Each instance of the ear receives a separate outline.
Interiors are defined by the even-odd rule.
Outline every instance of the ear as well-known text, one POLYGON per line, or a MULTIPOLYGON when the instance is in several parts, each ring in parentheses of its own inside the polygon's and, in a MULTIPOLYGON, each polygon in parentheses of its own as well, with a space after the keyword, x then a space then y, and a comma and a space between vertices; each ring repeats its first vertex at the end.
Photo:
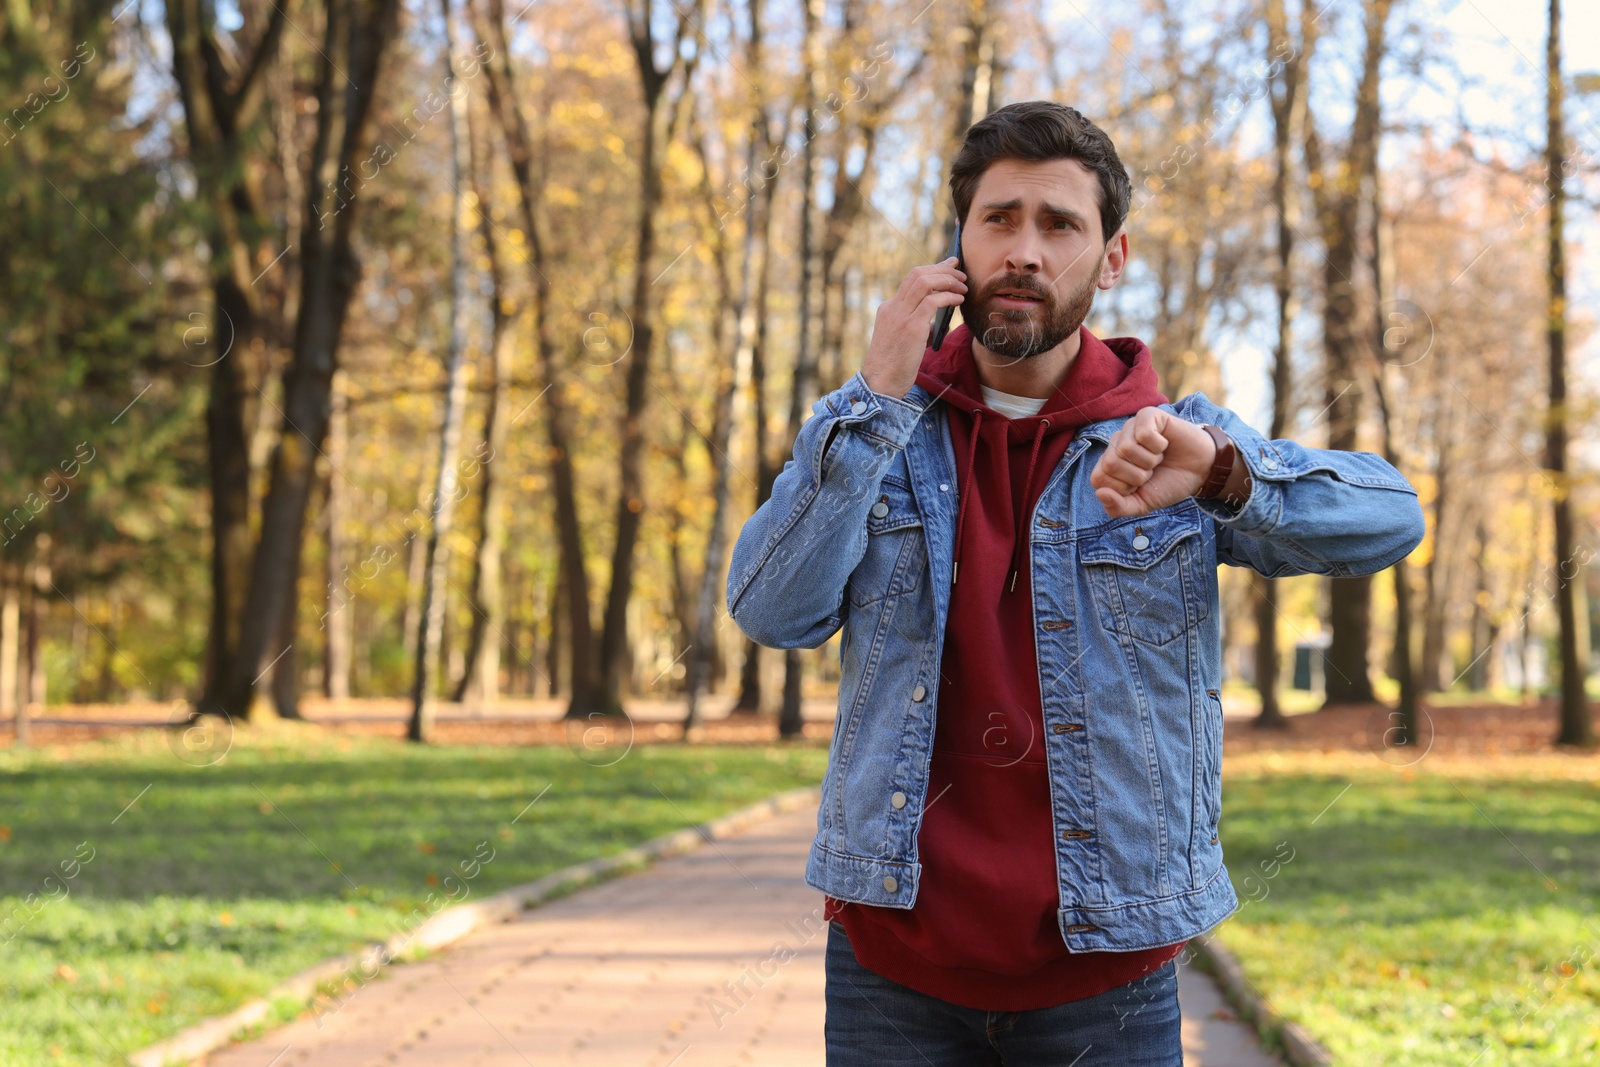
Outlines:
POLYGON ((1120 228, 1107 243, 1103 256, 1103 260, 1097 286, 1100 290, 1108 290, 1113 287, 1121 276, 1126 266, 1128 253, 1128 242, 1125 230, 1120 228))

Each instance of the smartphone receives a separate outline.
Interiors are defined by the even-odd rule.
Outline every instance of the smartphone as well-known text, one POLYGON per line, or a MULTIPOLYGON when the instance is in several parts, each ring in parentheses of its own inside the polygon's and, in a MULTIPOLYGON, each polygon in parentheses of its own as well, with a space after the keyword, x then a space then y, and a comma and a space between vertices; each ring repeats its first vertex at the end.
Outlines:
MULTIPOLYGON (((936 316, 929 338, 928 346, 936 351, 940 349, 948 332, 955 305, 950 305, 940 309, 936 316)), ((965 271, 964 261, 961 257, 961 227, 958 219, 956 223, 953 237, 945 258, 954 256, 958 258, 957 268, 965 271)))

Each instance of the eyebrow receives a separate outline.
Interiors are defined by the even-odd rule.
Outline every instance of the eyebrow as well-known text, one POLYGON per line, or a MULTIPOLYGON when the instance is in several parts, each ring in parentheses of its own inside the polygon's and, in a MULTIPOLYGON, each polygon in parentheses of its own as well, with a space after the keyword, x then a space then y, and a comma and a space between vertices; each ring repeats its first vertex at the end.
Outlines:
MULTIPOLYGON (((1086 223, 1085 217, 1080 213, 1069 208, 1047 203, 1041 205, 1043 212, 1048 215, 1067 218, 1072 220, 1081 226, 1086 223)), ((995 210, 1006 211, 1013 211, 1019 209, 1022 205, 1021 198, 1014 198, 1003 202, 996 201, 983 204, 980 209, 983 213, 995 210)))

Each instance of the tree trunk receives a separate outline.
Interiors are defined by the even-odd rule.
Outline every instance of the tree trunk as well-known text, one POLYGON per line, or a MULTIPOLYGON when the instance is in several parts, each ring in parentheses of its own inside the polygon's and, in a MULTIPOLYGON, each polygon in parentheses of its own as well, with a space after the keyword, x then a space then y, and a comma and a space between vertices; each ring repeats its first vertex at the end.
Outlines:
MULTIPOLYGON (((1372 342, 1374 391, 1379 407, 1384 458, 1398 470, 1402 461, 1394 432, 1394 413, 1385 384, 1386 373, 1397 352, 1390 348, 1384 305, 1393 296, 1394 272, 1392 231, 1383 214, 1380 174, 1374 156, 1370 164, 1372 272, 1375 290, 1372 342)), ((1384 734, 1384 747, 1417 746, 1423 743, 1418 724, 1418 681, 1413 660, 1412 603, 1408 564, 1403 558, 1392 565, 1395 602, 1394 669, 1399 686, 1399 702, 1393 717, 1399 729, 1384 734)))
POLYGON ((242 604, 249 588, 251 559, 254 547, 250 524, 251 465, 247 430, 248 404, 254 393, 247 355, 256 331, 255 314, 243 292, 230 276, 213 279, 216 326, 212 330, 213 338, 226 337, 226 343, 211 370, 211 385, 206 414, 209 473, 212 505, 211 564, 212 600, 202 707, 211 710, 222 706, 224 685, 230 679, 242 623, 242 604))
POLYGON ((487 407, 482 448, 479 524, 470 598, 472 619, 464 656, 464 674, 454 700, 463 701, 471 688, 482 706, 498 700, 501 642, 507 624, 501 562, 505 539, 505 483, 496 460, 504 454, 508 433, 514 333, 515 310, 510 305, 499 260, 498 244, 490 214, 489 183, 482 179, 490 160, 487 151, 479 161, 470 110, 467 114, 469 141, 474 147, 470 171, 490 273, 492 316, 487 407))
MULTIPOLYGON (((694 618, 694 628, 686 672, 687 707, 683 730, 684 740, 690 740, 698 725, 700 694, 707 685, 716 659, 713 655, 720 627, 716 626, 719 588, 725 592, 725 532, 730 495, 730 465, 729 448, 733 425, 733 403, 754 330, 749 312, 756 227, 756 200, 752 197, 746 202, 738 297, 734 299, 728 271, 729 250, 723 227, 717 226, 715 240, 720 309, 714 331, 713 347, 717 357, 717 378, 714 388, 714 411, 709 442, 713 474, 711 523, 694 618)), ((696 140, 701 160, 702 185, 708 210, 715 210, 703 140, 696 140)), ((753 129, 746 142, 746 174, 755 169, 757 142, 753 129)))
POLYGON ((547 652, 548 698, 557 699, 561 694, 560 669, 562 661, 563 630, 561 625, 568 595, 564 568, 559 567, 551 580, 551 592, 549 598, 549 634, 547 652))
POLYGON ((427 550, 429 565, 423 593, 422 630, 417 647, 408 741, 432 743, 436 706, 436 676, 445 612, 445 596, 450 558, 450 536, 459 477, 456 458, 460 452, 466 399, 466 346, 469 314, 468 235, 466 224, 471 165, 467 122, 468 96, 464 89, 458 92, 459 79, 450 0, 442 0, 447 94, 450 98, 450 142, 452 150, 452 183, 454 190, 451 225, 452 275, 450 302, 451 317, 446 366, 448 384, 440 436, 440 447, 427 550))
MULTIPOLYGON (((774 465, 769 451, 766 382, 766 364, 772 255, 772 224, 776 214, 774 207, 781 168, 775 168, 770 178, 763 167, 758 176, 762 182, 760 190, 760 263, 755 302, 755 331, 750 356, 754 448, 756 463, 756 499, 754 504, 757 508, 770 497, 772 484, 783 462, 774 465)), ((733 709, 734 713, 759 714, 763 703, 761 673, 762 646, 747 638, 743 640, 744 656, 740 673, 740 690, 733 709)), ((753 134, 761 138, 763 159, 771 159, 776 145, 787 142, 792 111, 786 108, 781 134, 773 138, 763 93, 762 106, 754 117, 756 128, 753 134)), ((750 5, 752 23, 747 65, 752 69, 761 69, 762 5, 758 0, 750 5)))
POLYGON ((1423 585, 1424 597, 1421 666, 1416 682, 1418 691, 1424 694, 1441 690, 1445 649, 1446 619, 1450 604, 1450 588, 1445 561, 1448 554, 1446 542, 1447 520, 1453 529, 1455 519, 1448 509, 1453 503, 1453 487, 1451 445, 1451 393, 1442 391, 1438 401, 1439 410, 1435 423, 1433 472, 1436 490, 1432 506, 1434 513, 1434 549, 1423 569, 1423 585))
POLYGON ((1488 669, 1493 660, 1493 650, 1498 634, 1498 627, 1493 623, 1488 609, 1490 598, 1487 556, 1489 545, 1488 529, 1482 514, 1477 517, 1475 529, 1475 549, 1473 556, 1476 580, 1472 600, 1472 609, 1470 621, 1470 648, 1471 658, 1467 671, 1469 690, 1482 691, 1488 688, 1488 669))
MULTIPOLYGON (((1357 326, 1357 304, 1354 283, 1362 182, 1371 169, 1368 160, 1376 156, 1381 131, 1379 89, 1381 64, 1386 48, 1386 28, 1393 0, 1367 0, 1364 55, 1348 146, 1331 171, 1323 166, 1321 143, 1309 114, 1306 123, 1306 155, 1325 249, 1323 329, 1326 380, 1325 389, 1329 449, 1355 450, 1360 416, 1360 366, 1364 349, 1357 326)), ((1327 654, 1327 692, 1324 707, 1350 703, 1370 703, 1375 699, 1369 669, 1371 575, 1329 581, 1331 642, 1327 654)))
MULTIPOLYGON (((640 203, 630 315, 634 341, 627 358, 624 410, 619 429, 618 493, 613 526, 615 534, 600 646, 600 689, 593 695, 591 711, 606 715, 622 715, 623 682, 631 673, 627 624, 637 544, 643 509, 644 415, 649 392, 654 329, 651 287, 655 279, 652 268, 656 242, 656 215, 662 196, 662 157, 692 83, 692 66, 685 70, 680 96, 669 101, 666 111, 672 121, 658 146, 658 130, 663 92, 671 76, 684 64, 682 41, 690 14, 676 7, 677 37, 666 69, 656 67, 657 40, 653 29, 652 0, 638 0, 638 10, 630 5, 628 21, 638 67, 644 113, 639 154, 640 203)), ((704 6, 696 0, 696 13, 704 6)))
POLYGON ((326 569, 328 592, 324 624, 324 694, 330 701, 346 701, 350 696, 351 648, 356 592, 346 584, 347 539, 345 534, 347 489, 343 472, 346 468, 348 448, 348 401, 343 380, 345 372, 336 372, 332 394, 327 454, 330 469, 325 506, 327 549, 326 569))
MULTIPOLYGON (((280 623, 275 643, 280 650, 268 668, 268 684, 276 712, 280 718, 302 719, 298 706, 301 681, 299 667, 301 657, 296 648, 298 637, 298 591, 304 537, 296 539, 293 544, 293 558, 288 568, 289 593, 285 607, 280 616, 280 623)), ((326 479, 322 483, 326 488, 326 479)))
POLYGON ((1560 29, 1561 11, 1560 0, 1549 0, 1547 55, 1547 111, 1546 182, 1549 201, 1547 334, 1549 355, 1549 417, 1546 430, 1546 467, 1555 491, 1553 507, 1554 543, 1557 565, 1561 675, 1560 724, 1555 744, 1590 747, 1597 743, 1585 687, 1589 649, 1581 637, 1588 627, 1583 564, 1576 560, 1571 498, 1572 482, 1567 473, 1567 434, 1570 415, 1567 406, 1565 353, 1567 316, 1564 229, 1565 192, 1563 170, 1565 155, 1562 112, 1564 100, 1560 29))
POLYGON ((268 243, 270 229, 260 202, 257 116, 265 90, 265 75, 276 57, 289 16, 277 5, 252 45, 246 43, 248 32, 230 33, 227 46, 219 41, 214 14, 206 0, 170 0, 162 6, 170 45, 170 61, 183 111, 189 154, 205 210, 213 306, 211 322, 198 324, 184 335, 190 366, 212 369, 206 421, 212 511, 211 608, 203 689, 197 711, 224 709, 229 685, 239 670, 236 660, 250 583, 254 548, 250 525, 251 465, 247 431, 258 387, 250 364, 262 327, 252 294, 255 254, 268 243))
MULTIPOLYGON (((1297 312, 1294 287, 1293 255, 1299 215, 1291 181, 1292 145, 1305 121, 1305 92, 1303 72, 1315 39, 1315 25, 1301 25, 1301 42, 1272 78, 1270 96, 1274 138, 1273 206, 1277 217, 1277 266, 1274 283, 1277 306, 1277 332, 1273 368, 1273 402, 1269 438, 1281 438, 1287 430, 1292 389, 1292 324, 1297 312)), ((1256 683, 1262 706, 1254 725, 1265 728, 1283 728, 1289 725, 1280 705, 1278 689, 1279 668, 1277 587, 1274 580, 1254 574, 1251 583, 1258 637, 1255 657, 1256 683)), ((1269 68, 1290 36, 1284 0, 1267 0, 1269 68)))
MULTIPOLYGON (((498 61, 489 65, 488 97, 505 135, 508 159, 518 190, 520 211, 529 246, 539 366, 546 388, 540 395, 544 406, 556 524, 560 547, 560 598, 552 598, 552 606, 559 600, 566 610, 569 681, 569 719, 587 716, 598 681, 590 612, 590 586, 576 500, 576 479, 571 457, 571 419, 556 358, 551 319, 550 268, 538 215, 541 188, 532 171, 533 147, 526 119, 519 105, 515 69, 511 61, 502 0, 488 0, 487 32, 493 34, 498 61)), ((557 696, 557 661, 552 657, 549 667, 550 696, 557 696)), ((560 646, 559 631, 553 624, 551 650, 554 658, 560 646)))
MULTIPOLYGON (((811 346, 811 302, 813 283, 813 246, 812 223, 815 176, 815 130, 812 120, 822 76, 822 44, 820 37, 824 9, 822 0, 804 0, 803 85, 804 140, 800 207, 801 213, 798 257, 800 262, 798 340, 792 379, 786 439, 790 450, 818 389, 815 355, 811 346)), ((779 716, 779 734, 782 739, 800 736, 802 729, 801 701, 803 660, 795 649, 784 652, 785 682, 779 716)))
POLYGON ((16 737, 20 740, 27 734, 25 702, 19 700, 18 676, 20 624, 20 575, 15 564, 6 564, 0 571, 0 715, 10 715, 15 723, 16 737))
POLYGON ((221 710, 236 716, 247 714, 272 636, 278 633, 287 603, 315 473, 315 458, 325 439, 330 416, 332 379, 349 302, 359 279, 359 263, 352 246, 359 191, 337 178, 352 175, 369 154, 364 141, 381 60, 398 20, 399 0, 327 0, 323 42, 317 63, 317 129, 307 183, 308 209, 302 223, 300 289, 293 357, 284 386, 284 431, 273 454, 271 476, 252 568, 237 656, 232 663, 221 710))
POLYGON ((31 576, 24 661, 26 668, 27 682, 20 693, 16 740, 19 746, 28 744, 30 707, 35 706, 42 715, 47 699, 47 675, 42 659, 42 646, 47 606, 53 583, 49 556, 52 540, 48 533, 41 533, 36 540, 34 560, 30 568, 31 576))

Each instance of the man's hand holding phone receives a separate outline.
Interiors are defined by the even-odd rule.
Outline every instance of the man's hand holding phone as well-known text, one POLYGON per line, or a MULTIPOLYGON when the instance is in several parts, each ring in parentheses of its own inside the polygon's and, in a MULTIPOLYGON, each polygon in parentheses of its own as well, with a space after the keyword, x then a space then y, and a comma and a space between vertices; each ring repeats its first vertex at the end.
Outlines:
POLYGON ((958 256, 952 255, 940 263, 917 266, 910 271, 894 296, 878 306, 872 337, 862 367, 862 376, 874 393, 899 399, 906 397, 914 384, 927 343, 930 318, 941 309, 962 304, 968 291, 965 272, 958 267, 958 256))

